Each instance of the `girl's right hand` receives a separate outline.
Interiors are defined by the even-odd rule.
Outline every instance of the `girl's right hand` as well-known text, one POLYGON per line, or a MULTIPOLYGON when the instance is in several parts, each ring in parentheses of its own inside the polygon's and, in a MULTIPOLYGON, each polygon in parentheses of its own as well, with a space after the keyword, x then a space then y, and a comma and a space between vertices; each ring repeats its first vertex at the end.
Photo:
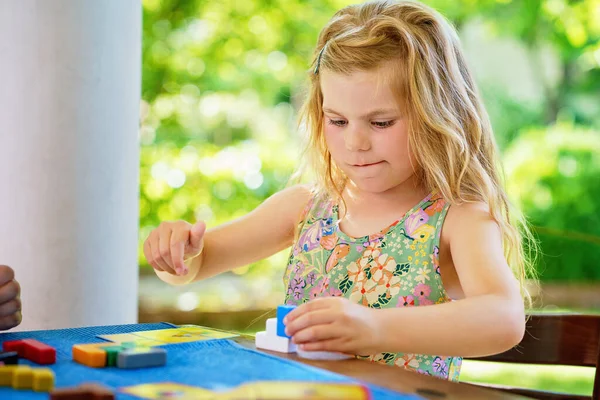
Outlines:
POLYGON ((203 237, 206 229, 205 223, 200 221, 193 225, 185 221, 175 221, 173 222, 163 222, 155 229, 150 233, 144 244, 144 254, 149 264, 157 271, 163 271, 175 275, 186 275, 189 271, 184 262, 199 255, 202 251, 204 243, 203 237))

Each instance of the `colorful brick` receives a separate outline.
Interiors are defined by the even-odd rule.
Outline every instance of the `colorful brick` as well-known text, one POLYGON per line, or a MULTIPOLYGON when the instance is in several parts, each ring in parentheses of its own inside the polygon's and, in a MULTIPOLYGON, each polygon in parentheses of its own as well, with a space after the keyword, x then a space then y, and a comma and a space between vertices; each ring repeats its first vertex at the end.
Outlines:
POLYGON ((54 388, 55 378, 55 374, 51 369, 47 368, 35 368, 33 371, 33 382, 32 389, 37 392, 50 392, 54 388))
POLYGON ((0 387, 12 387, 13 376, 15 371, 19 366, 17 365, 10 365, 6 366, 0 367, 0 387))
POLYGON ((72 354, 73 360, 79 363, 90 367, 97 368, 101 368, 106 366, 106 351, 99 346, 106 346, 106 343, 95 343, 93 344, 82 344, 74 345, 72 349, 72 354))
POLYGON ((54 364, 56 360, 56 350, 52 347, 48 345, 32 339, 26 339, 22 340, 8 341, 2 343, 3 352, 10 352, 12 351, 17 352, 18 356, 43 365, 54 364))
POLYGON ((12 341, 6 341, 2 343, 2 350, 5 352, 9 352, 13 351, 18 353, 19 357, 24 357, 25 355, 25 344, 23 340, 14 340, 12 341))
POLYGON ((20 365, 15 368, 12 378, 12 387, 15 389, 32 389, 33 385, 33 369, 28 366, 22 366, 20 365))
POLYGON ((118 355, 120 352, 124 350, 124 348, 120 346, 109 346, 105 347, 101 347, 106 353, 106 366, 109 367, 114 367, 117 365, 117 361, 118 355))
POLYGON ((294 309, 296 308, 296 306, 290 305, 281 305, 277 307, 277 335, 281 337, 290 338, 290 336, 286 335, 285 332, 285 325, 283 321, 286 315, 294 309))
POLYGON ((75 387, 56 389, 50 393, 50 400, 114 400, 115 398, 113 391, 106 387, 101 385, 88 383, 75 387))
POLYGON ((0 361, 1 365, 17 365, 19 361, 19 356, 17 352, 15 351, 7 351, 9 352, 4 352, 0 353, 0 361))
POLYGON ((39 364, 44 365, 48 365, 56 363, 56 349, 44 343, 31 339, 23 339, 24 345, 24 350, 25 354, 24 358, 39 364))
POLYGON ((118 353, 117 367, 122 368, 141 368, 161 366, 166 364, 167 358, 167 354, 165 350, 160 348, 136 348, 132 349, 127 349, 118 353))

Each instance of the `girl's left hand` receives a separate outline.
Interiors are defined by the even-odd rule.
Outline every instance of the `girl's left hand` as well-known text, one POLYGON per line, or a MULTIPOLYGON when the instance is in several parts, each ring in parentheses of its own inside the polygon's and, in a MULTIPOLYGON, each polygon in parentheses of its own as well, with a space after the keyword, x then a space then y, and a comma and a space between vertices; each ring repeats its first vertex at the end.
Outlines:
POLYGON ((376 310, 354 303, 343 297, 323 297, 310 301, 299 306, 288 314, 285 318, 286 332, 301 349, 307 351, 329 351, 357 355, 377 354, 382 333, 378 326, 375 316, 376 310))

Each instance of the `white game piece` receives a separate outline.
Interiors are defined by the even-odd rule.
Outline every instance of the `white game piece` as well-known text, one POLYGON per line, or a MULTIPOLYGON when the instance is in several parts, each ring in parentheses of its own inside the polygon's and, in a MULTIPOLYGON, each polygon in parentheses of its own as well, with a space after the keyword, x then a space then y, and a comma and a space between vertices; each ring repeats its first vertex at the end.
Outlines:
POLYGON ((296 351, 299 357, 307 359, 320 360, 340 360, 353 358, 353 356, 337 352, 317 351, 305 351, 299 348, 298 347, 296 351))
POLYGON ((257 333, 255 337, 255 345, 257 348, 269 350, 277 352, 286 353, 291 353, 296 352, 296 345, 292 343, 291 339, 283 337, 277 336, 275 332, 275 334, 270 334, 267 332, 263 331, 257 333))
POLYGON ((269 336, 277 336, 277 319, 275 318, 271 318, 266 320, 266 331, 269 336))

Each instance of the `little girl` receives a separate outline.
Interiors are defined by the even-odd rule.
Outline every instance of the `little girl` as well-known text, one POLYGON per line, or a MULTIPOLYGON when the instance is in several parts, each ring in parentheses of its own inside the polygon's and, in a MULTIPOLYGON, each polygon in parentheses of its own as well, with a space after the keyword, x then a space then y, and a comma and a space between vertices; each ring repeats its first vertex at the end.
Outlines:
POLYGON ((500 181, 492 128, 463 55, 457 35, 448 22, 433 10, 417 2, 382 0, 350 6, 338 11, 320 33, 310 77, 311 88, 300 117, 309 134, 306 158, 318 180, 311 186, 295 185, 275 194, 248 215, 205 232, 205 223, 164 222, 150 234, 144 245, 145 256, 161 279, 171 284, 186 284, 258 261, 286 248, 292 248, 284 278, 287 288, 286 303, 299 305, 286 319, 287 332, 303 350, 342 352, 456 381, 463 356, 481 356, 502 352, 516 345, 524 335, 525 318, 522 286, 527 268, 521 237, 500 181))

